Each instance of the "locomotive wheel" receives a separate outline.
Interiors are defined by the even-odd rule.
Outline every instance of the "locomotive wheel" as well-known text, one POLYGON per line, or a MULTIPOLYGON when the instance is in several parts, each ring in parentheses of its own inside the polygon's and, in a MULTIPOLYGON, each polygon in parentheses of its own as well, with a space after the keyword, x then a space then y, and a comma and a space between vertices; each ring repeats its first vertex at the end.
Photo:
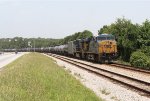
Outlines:
POLYGON ((89 60, 88 57, 89 54, 86 55, 86 60, 88 61, 89 60))
POLYGON ((82 59, 82 53, 79 53, 79 58, 82 59))
POLYGON ((101 64, 104 64, 105 62, 105 60, 101 58, 100 61, 101 64))
POLYGON ((108 64, 111 64, 112 63, 112 59, 109 58, 108 60, 108 64))
POLYGON ((98 55, 94 55, 94 62, 98 63, 99 61, 98 55))
POLYGON ((84 55, 85 60, 87 60, 87 54, 84 55))

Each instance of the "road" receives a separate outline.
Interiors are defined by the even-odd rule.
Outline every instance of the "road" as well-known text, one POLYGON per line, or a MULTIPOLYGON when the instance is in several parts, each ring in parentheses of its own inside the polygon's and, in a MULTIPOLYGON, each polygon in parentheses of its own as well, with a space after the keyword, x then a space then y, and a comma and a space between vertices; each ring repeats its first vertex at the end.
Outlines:
POLYGON ((5 66, 18 58, 27 53, 22 53, 24 52, 16 54, 14 53, 5 53, 0 55, 0 71, 1 69, 1 68, 5 66))

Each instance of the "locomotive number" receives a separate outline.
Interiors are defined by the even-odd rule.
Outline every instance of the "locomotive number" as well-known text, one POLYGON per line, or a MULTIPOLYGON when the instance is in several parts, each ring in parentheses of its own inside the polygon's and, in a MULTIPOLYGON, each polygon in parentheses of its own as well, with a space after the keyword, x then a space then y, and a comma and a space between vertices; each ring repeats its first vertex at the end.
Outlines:
POLYGON ((105 48, 111 48, 111 45, 105 45, 105 48))

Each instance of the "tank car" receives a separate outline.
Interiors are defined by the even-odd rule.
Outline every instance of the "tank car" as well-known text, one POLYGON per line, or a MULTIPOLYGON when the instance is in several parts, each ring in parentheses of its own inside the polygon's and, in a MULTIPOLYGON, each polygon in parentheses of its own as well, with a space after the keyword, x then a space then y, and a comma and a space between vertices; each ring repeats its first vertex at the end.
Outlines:
POLYGON ((74 41, 70 41, 69 43, 68 41, 68 47, 67 51, 69 56, 74 56, 75 50, 75 46, 74 41))

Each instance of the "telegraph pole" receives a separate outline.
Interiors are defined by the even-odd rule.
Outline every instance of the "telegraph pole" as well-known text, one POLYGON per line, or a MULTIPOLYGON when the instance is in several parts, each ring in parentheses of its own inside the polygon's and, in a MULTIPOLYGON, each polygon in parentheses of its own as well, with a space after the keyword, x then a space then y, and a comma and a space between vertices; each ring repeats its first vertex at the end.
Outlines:
POLYGON ((34 53, 35 51, 35 37, 34 39, 34 53))
POLYGON ((28 45, 29 51, 30 52, 31 43, 32 42, 28 41, 28 45))

